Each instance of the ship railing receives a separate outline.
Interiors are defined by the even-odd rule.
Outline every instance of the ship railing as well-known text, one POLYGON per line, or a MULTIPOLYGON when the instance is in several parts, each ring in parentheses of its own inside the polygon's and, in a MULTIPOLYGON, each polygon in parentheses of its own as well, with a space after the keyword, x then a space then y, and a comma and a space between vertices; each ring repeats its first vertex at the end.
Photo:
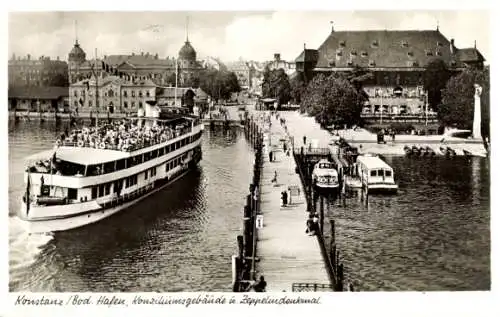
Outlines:
POLYGON ((131 152, 145 148, 155 145, 163 143, 176 138, 188 134, 193 130, 191 128, 187 128, 180 131, 180 133, 176 133, 170 137, 163 141, 158 141, 152 140, 145 142, 145 141, 135 144, 130 144, 127 146, 122 145, 120 146, 107 143, 104 143, 104 148, 101 147, 101 144, 97 144, 94 146, 90 146, 90 144, 86 142, 81 147, 77 142, 63 141, 62 146, 73 147, 97 148, 129 152, 131 152))

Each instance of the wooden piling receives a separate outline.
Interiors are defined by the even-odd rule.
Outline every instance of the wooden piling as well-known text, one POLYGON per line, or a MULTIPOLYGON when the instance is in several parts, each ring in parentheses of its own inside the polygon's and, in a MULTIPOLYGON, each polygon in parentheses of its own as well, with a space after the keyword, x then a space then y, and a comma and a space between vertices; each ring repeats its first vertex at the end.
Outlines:
POLYGON ((320 205, 320 227, 321 233, 323 236, 324 232, 324 198, 321 194, 320 205))

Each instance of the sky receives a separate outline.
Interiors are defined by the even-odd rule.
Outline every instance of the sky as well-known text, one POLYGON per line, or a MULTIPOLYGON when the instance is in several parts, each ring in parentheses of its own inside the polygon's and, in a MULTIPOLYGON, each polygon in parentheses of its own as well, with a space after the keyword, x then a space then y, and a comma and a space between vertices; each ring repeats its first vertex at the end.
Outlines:
POLYGON ((243 11, 195 12, 23 12, 9 13, 8 29, 9 41, 8 51, 10 57, 14 52, 18 57, 30 54, 36 58, 43 55, 66 60, 76 38, 89 57, 93 57, 97 47, 97 56, 116 54, 146 53, 157 54, 162 58, 176 55, 186 39, 186 28, 191 43, 201 59, 207 56, 219 57, 222 61, 234 61, 240 59, 261 61, 272 60, 274 53, 280 53, 283 60, 293 61, 300 53, 305 43, 307 48, 317 49, 330 33, 332 21, 335 30, 397 30, 408 29, 435 30, 438 24, 442 34, 449 39, 454 38, 457 48, 473 47, 475 39, 478 48, 486 59, 492 55, 490 44, 490 17, 487 11, 464 11, 277 11, 247 12, 243 11))

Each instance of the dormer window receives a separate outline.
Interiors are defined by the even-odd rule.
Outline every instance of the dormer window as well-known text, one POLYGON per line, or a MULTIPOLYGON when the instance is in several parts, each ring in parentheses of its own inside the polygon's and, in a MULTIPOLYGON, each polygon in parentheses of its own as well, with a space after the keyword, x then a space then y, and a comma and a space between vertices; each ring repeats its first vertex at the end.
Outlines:
POLYGON ((336 65, 335 61, 329 61, 329 66, 331 67, 335 67, 336 65))
POLYGON ((337 50, 336 55, 338 56, 342 56, 342 51, 341 50, 337 50))
POLYGON ((369 66, 371 67, 374 67, 376 64, 374 60, 370 60, 369 62, 369 66))
POLYGON ((339 43, 341 47, 345 47, 345 43, 346 44, 344 40, 341 40, 339 43))
POLYGON ((436 53, 437 56, 442 56, 442 55, 441 51, 437 50, 436 53))
POLYGON ((429 56, 433 56, 432 51, 428 50, 426 50, 426 55, 429 56))
POLYGON ((369 54, 365 51, 362 51, 361 54, 362 57, 367 57, 368 55, 369 54))
POLYGON ((406 41, 402 41, 401 45, 403 46, 401 47, 408 47, 408 42, 406 41))
POLYGON ((442 43, 438 41, 437 44, 438 47, 442 47, 444 45, 442 43))
POLYGON ((378 47, 379 43, 378 44, 378 40, 373 40, 371 45, 374 47, 378 47))
POLYGON ((454 67, 457 65, 456 61, 451 61, 451 66, 454 67))
POLYGON ((410 52, 407 52, 407 55, 410 57, 414 55, 412 51, 408 51, 410 52))
POLYGON ((354 50, 352 50, 351 53, 352 56, 356 56, 357 54, 358 53, 354 50))
POLYGON ((347 65, 350 66, 354 65, 353 64, 353 62, 352 61, 348 61, 347 65))
POLYGON ((413 61, 412 64, 413 67, 418 67, 419 65, 418 61, 413 61))

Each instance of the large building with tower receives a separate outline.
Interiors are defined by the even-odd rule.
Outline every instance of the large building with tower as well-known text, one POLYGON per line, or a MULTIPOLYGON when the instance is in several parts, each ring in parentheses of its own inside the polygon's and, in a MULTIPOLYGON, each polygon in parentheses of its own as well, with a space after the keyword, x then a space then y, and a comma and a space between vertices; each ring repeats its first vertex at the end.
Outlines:
POLYGON ((113 75, 121 73, 141 80, 148 79, 152 80, 155 84, 164 86, 175 85, 176 61, 177 63, 177 74, 178 86, 191 86, 193 77, 195 77, 205 68, 201 62, 197 60, 197 54, 187 37, 186 41, 179 51, 177 58, 173 57, 160 58, 158 54, 154 54, 141 52, 140 54, 133 53, 129 55, 105 55, 102 59, 96 60, 87 60, 85 51, 80 46, 77 39, 74 45, 68 56, 68 76, 71 84, 90 78, 93 74, 93 67, 95 73, 99 76, 103 71, 113 75), (107 69, 103 70, 102 65, 106 65, 107 69))
POLYGON ((423 88, 423 75, 428 63, 436 59, 441 59, 452 72, 472 67, 482 68, 485 60, 479 51, 475 47, 460 49, 456 47, 453 39, 448 40, 439 30, 414 30, 394 31, 390 30, 374 31, 336 31, 332 28, 331 32, 318 49, 308 49, 304 44, 304 49, 296 59, 296 71, 304 73, 307 80, 319 73, 346 72, 358 66, 374 73, 373 79, 365 83, 364 88, 369 98, 363 110, 364 115, 379 114, 397 115, 404 114, 421 114, 425 112, 425 92, 423 88))

